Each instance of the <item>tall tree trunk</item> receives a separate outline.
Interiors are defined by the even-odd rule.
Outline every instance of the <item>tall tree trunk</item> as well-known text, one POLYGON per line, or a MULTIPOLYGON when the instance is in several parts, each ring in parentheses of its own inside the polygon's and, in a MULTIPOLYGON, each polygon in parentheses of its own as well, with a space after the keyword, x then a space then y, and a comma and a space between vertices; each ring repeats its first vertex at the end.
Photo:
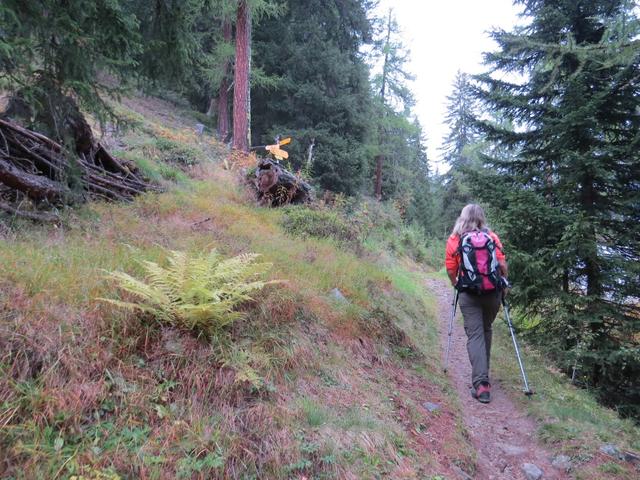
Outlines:
MULTIPOLYGON (((219 88, 219 92, 217 100, 218 124, 217 129, 218 137, 224 142, 229 132, 229 113, 228 108, 229 98, 229 78, 230 62, 227 58, 223 66, 223 74, 219 88)), ((224 19, 222 24, 224 43, 231 43, 232 39, 232 25, 230 19, 224 19)))
MULTIPOLYGON (((596 233, 593 220, 591 221, 588 229, 586 238, 583 239, 585 254, 583 258, 586 281, 586 292, 588 297, 600 297, 602 294, 602 286, 601 271, 598 260, 598 246, 596 233)), ((595 215, 595 195, 594 182, 591 174, 586 174, 582 182, 582 209, 586 214, 588 219, 593 219, 595 215)), ((591 318, 589 325, 593 337, 591 349, 597 351, 601 345, 604 334, 604 321, 601 313, 597 312, 597 318, 591 318)), ((591 381, 594 386, 599 386, 602 374, 602 367, 597 361, 592 364, 591 381)))
POLYGON ((236 28, 236 45, 234 87, 233 120, 233 148, 246 152, 249 152, 250 96, 250 87, 249 83, 250 71, 251 14, 249 5, 247 0, 241 0, 238 6, 236 28))

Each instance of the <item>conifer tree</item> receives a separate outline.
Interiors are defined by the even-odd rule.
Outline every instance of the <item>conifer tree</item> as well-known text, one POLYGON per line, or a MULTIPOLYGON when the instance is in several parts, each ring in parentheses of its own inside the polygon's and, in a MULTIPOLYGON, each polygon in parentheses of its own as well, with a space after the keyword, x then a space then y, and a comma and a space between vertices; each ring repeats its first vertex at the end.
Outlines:
POLYGON ((486 157, 487 169, 473 180, 484 200, 492 205, 511 253, 512 273, 519 285, 513 299, 528 312, 539 317, 538 337, 568 371, 576 367, 580 381, 597 388, 604 400, 626 414, 640 415, 640 362, 638 293, 640 289, 640 53, 637 40, 640 29, 633 2, 622 0, 593 0, 576 2, 571 0, 521 0, 530 23, 511 32, 498 31, 493 34, 500 50, 486 56, 491 72, 477 77, 482 86, 478 94, 488 109, 498 111, 514 128, 479 120, 488 140, 519 154, 508 158, 486 157), (521 81, 498 78, 498 72, 516 72, 526 79, 521 81))
POLYGON ((252 127, 254 142, 258 144, 272 142, 275 135, 293 136, 293 141, 289 149, 293 168, 301 168, 309 157, 309 146, 313 146, 309 169, 322 188, 352 194, 360 190, 368 172, 368 147, 372 130, 372 99, 362 47, 372 41, 369 13, 371 8, 369 0, 339 0, 329 3, 319 0, 286 0, 286 13, 278 18, 266 19, 254 28, 254 59, 261 72, 276 80, 268 84, 252 86, 252 127))
POLYGON ((29 112, 25 116, 27 121, 35 119, 38 129, 58 138, 68 135, 64 124, 70 121, 79 121, 78 103, 82 109, 93 112, 103 120, 110 110, 99 94, 117 91, 97 78, 100 72, 107 72, 123 77, 136 65, 134 57, 140 47, 140 39, 137 31, 138 23, 136 17, 125 10, 120 0, 107 1, 72 0, 65 2, 50 0, 37 0, 26 2, 18 0, 3 0, 0 11, 0 76, 4 87, 14 94, 29 112))
POLYGON ((392 199, 401 208, 408 223, 417 223, 428 231, 432 231, 433 204, 431 200, 432 191, 428 160, 424 144, 424 134, 420 123, 416 120, 412 111, 415 101, 410 86, 414 78, 407 69, 410 53, 400 39, 400 30, 391 8, 384 19, 376 20, 375 25, 378 31, 373 51, 374 74, 372 80, 375 114, 374 128, 377 133, 374 149, 374 195, 379 201, 392 199))
POLYGON ((442 176, 441 200, 438 231, 445 235, 452 227, 462 208, 474 199, 467 182, 466 171, 472 164, 474 147, 480 139, 474 123, 474 118, 477 113, 477 101, 474 96, 469 76, 462 72, 458 71, 454 80, 452 93, 447 97, 447 111, 445 122, 449 130, 443 140, 442 147, 443 157, 450 167, 449 171, 442 176))
POLYGON ((167 0, 155 2, 141 2, 134 0, 124 0, 128 11, 135 15, 140 24, 143 48, 137 56, 138 66, 137 72, 141 87, 158 86, 168 87, 183 94, 197 82, 196 78, 206 57, 203 47, 203 34, 198 27, 199 20, 210 20, 213 16, 213 7, 208 0, 167 0))
POLYGON ((454 80, 452 93, 447 98, 447 113, 445 117, 445 122, 449 130, 442 143, 443 157, 452 168, 460 169, 470 163, 468 148, 478 141, 478 135, 474 123, 474 119, 477 113, 477 101, 474 96, 469 76, 465 72, 458 71, 454 80))
MULTIPOLYGON (((394 155, 390 148, 392 143, 399 138, 405 139, 410 136, 411 124, 405 120, 414 104, 413 96, 407 84, 413 77, 406 69, 409 53, 399 40, 399 28, 392 9, 390 9, 382 30, 382 34, 377 42, 377 54, 380 58, 381 64, 380 72, 373 77, 373 85, 377 95, 378 123, 377 127, 378 135, 378 150, 375 156, 375 171, 374 194, 379 201, 383 199, 383 188, 385 169, 385 159, 390 155, 394 155), (392 135, 392 130, 405 129, 404 135, 392 135)), ((399 153, 396 146, 395 156, 399 153)))

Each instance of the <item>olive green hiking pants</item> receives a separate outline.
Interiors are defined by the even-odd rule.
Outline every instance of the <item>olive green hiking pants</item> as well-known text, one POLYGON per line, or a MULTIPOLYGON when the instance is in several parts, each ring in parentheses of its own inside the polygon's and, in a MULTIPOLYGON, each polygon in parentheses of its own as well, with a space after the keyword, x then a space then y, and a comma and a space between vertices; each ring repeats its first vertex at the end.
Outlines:
POLYGON ((478 387, 481 382, 489 382, 490 355, 492 336, 492 324, 496 317, 501 303, 501 292, 497 291, 480 295, 463 292, 459 294, 459 303, 464 321, 464 327, 467 337, 467 349, 472 369, 472 383, 474 388, 478 387))

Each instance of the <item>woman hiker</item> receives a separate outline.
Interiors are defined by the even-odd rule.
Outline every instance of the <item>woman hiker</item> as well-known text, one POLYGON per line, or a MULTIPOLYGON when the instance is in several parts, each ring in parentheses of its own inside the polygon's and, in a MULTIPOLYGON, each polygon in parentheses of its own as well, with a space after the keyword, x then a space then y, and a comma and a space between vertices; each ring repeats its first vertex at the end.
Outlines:
POLYGON ((478 204, 470 204, 464 207, 447 241, 445 265, 451 283, 459 292, 458 300, 464 321, 464 327, 467 337, 467 349, 472 369, 472 396, 482 403, 489 403, 491 386, 489 379, 489 372, 492 331, 492 324, 496 317, 500 307, 502 295, 506 294, 507 290, 502 288, 503 281, 507 276, 507 266, 500 239, 487 225, 483 209, 478 204))

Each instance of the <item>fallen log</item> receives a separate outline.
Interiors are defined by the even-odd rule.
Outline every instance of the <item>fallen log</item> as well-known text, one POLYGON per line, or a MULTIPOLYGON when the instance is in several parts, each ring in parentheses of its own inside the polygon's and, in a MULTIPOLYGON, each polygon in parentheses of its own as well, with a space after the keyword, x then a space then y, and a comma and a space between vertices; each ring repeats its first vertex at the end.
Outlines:
POLYGON ((0 210, 1 210, 11 215, 20 217, 28 219, 36 222, 45 223, 60 223, 60 217, 55 214, 47 212, 35 211, 21 210, 8 204, 4 202, 0 202, 0 210))
POLYGON ((258 201, 262 205, 275 207, 290 204, 298 204, 310 202, 312 199, 312 189, 310 185, 299 177, 286 170, 281 164, 274 160, 270 159, 261 159, 258 164, 252 184, 256 191, 258 201))
MULTIPOLYGON (((154 188, 143 178, 134 164, 114 157, 98 142, 94 139, 90 129, 84 120, 80 117, 69 124, 78 125, 79 131, 74 136, 77 141, 74 154, 57 142, 41 134, 25 128, 8 119, 0 119, 0 184, 10 188, 1 195, 4 200, 16 201, 25 196, 36 203, 46 202, 52 205, 62 205, 85 199, 81 192, 71 193, 72 180, 77 186, 78 179, 83 190, 91 197, 103 200, 130 201, 137 195, 154 188)), ((36 220, 48 221, 46 215, 26 213, 5 202, 0 210, 36 220)))
POLYGON ((37 201, 47 200, 51 203, 60 203, 64 200, 70 197, 70 191, 66 186, 59 182, 52 180, 45 176, 28 173, 5 160, 5 158, 0 158, 0 182, 14 189, 24 193, 30 198, 37 201))
POLYGON ((47 137, 43 135, 33 131, 27 129, 13 122, 6 120, 0 119, 0 126, 6 129, 12 130, 20 134, 25 137, 30 138, 36 141, 39 141, 49 146, 53 151, 58 152, 62 151, 61 145, 47 137))

